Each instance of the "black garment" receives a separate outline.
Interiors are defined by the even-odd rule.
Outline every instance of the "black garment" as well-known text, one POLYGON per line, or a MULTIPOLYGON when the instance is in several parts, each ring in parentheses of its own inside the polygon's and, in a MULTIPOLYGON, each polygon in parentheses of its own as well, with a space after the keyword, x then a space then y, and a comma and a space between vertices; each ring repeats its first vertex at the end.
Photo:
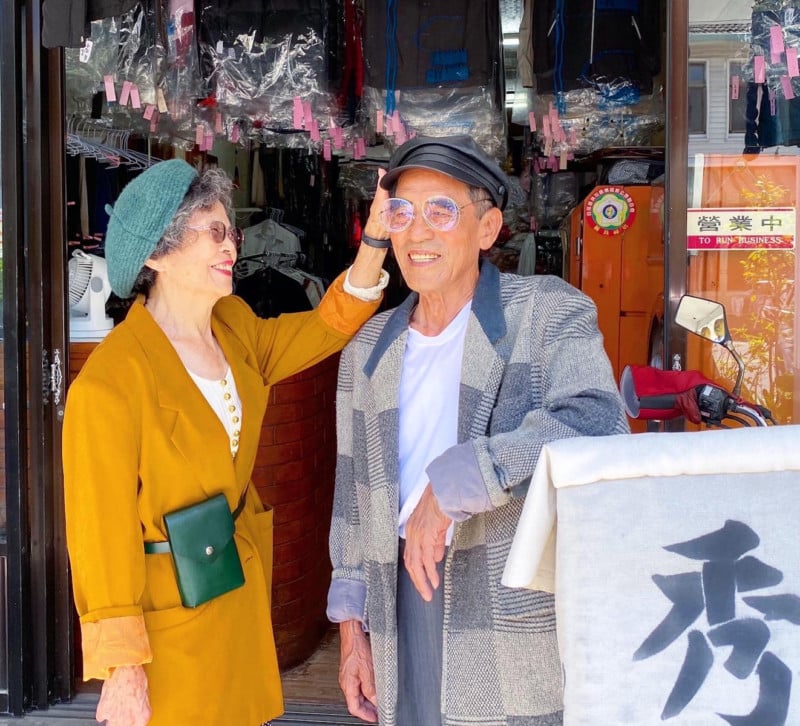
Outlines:
POLYGON ((102 253, 109 218, 104 206, 113 204, 123 187, 138 174, 137 172, 123 165, 116 168, 107 166, 91 158, 86 158, 84 163, 85 181, 85 189, 81 187, 80 156, 66 156, 67 238, 70 247, 79 247, 85 251, 95 253, 102 253), (88 237, 83 236, 80 211, 83 201, 86 205, 88 228, 88 237), (85 190, 86 199, 81 198, 85 190))
POLYGON ((61 46, 65 47, 78 48, 83 46, 90 33, 89 25, 92 20, 121 15, 131 10, 139 0, 44 0, 42 7, 42 46, 49 48, 61 46))
POLYGON ((767 86, 762 84, 748 83, 746 94, 746 112, 745 147, 743 153, 759 153, 761 149, 780 145, 789 146, 800 145, 800 96, 788 100, 776 94, 774 104, 776 113, 772 113, 772 104, 767 86))
POLYGON ((415 3, 396 1, 392 3, 374 1, 366 3, 364 19, 364 56, 366 85, 381 89, 387 88, 387 63, 392 77, 388 84, 396 89, 451 87, 471 87, 493 85, 501 71, 500 46, 500 16, 498 0, 424 0, 415 3))
POLYGON ((534 69, 538 92, 566 91, 585 87, 594 82, 612 83, 622 79, 628 81, 641 93, 652 93, 653 77, 660 72, 660 51, 661 3, 657 0, 536 0, 533 6, 534 20, 532 24, 534 69))
POLYGON ((336 39, 341 21, 332 12, 329 17, 329 6, 337 7, 336 0, 311 0, 301 3, 277 0, 195 0, 202 77, 208 78, 219 105, 241 116, 252 117, 265 128, 277 132, 293 132, 293 96, 306 94, 317 117, 329 108, 332 99, 327 98, 327 82, 335 81, 342 67, 331 40, 336 39))
POLYGON ((278 38, 291 33, 301 33, 310 28, 320 35, 324 33, 327 17, 325 0, 310 0, 300 3, 295 0, 212 0, 197 0, 195 7, 196 16, 200 19, 201 38, 213 47, 221 40, 231 43, 240 35, 246 35, 255 31, 255 42, 260 42, 267 38, 278 38))
POLYGON ((81 48, 90 34, 86 0, 43 0, 42 9, 42 45, 47 48, 60 47, 81 48))
POLYGON ((245 300, 259 317, 264 318, 275 317, 282 313, 310 311, 313 307, 302 285, 296 281, 282 274, 279 270, 269 267, 265 267, 238 281, 235 286, 234 293, 245 300))

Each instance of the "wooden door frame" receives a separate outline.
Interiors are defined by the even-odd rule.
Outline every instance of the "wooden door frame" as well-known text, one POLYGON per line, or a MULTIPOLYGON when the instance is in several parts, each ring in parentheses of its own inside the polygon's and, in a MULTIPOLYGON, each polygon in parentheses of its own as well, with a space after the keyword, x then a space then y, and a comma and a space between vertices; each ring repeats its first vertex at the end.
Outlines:
MULTIPOLYGON (((669 369, 676 355, 681 362, 685 361, 686 341, 686 332, 673 322, 680 298, 686 292, 687 266, 686 234, 687 224, 688 152, 688 58, 689 0, 671 0, 667 4, 666 154, 667 158, 665 192, 666 196, 665 241, 665 302, 663 334, 664 366, 669 369)), ((683 429, 682 418, 676 422, 668 422, 666 428, 683 429)))
POLYGON ((2 179, 4 215, 4 358, 7 532, 5 549, 6 579, 7 684, 4 693, 0 693, 0 711, 18 716, 32 708, 43 709, 72 695, 71 622, 63 516, 63 502, 60 472, 60 419, 63 414, 63 398, 56 404, 52 382, 54 351, 59 348, 63 366, 65 334, 65 240, 63 53, 41 48, 41 0, 0 0, 0 59, 2 63, 2 179))

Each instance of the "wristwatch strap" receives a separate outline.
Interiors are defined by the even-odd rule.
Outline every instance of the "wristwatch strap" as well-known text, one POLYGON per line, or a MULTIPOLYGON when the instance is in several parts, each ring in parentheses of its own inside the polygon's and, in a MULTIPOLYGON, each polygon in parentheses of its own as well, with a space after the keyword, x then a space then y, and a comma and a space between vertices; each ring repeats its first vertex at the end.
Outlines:
POLYGON ((372 247, 382 249, 387 249, 391 247, 391 238, 381 239, 375 238, 365 234, 362 234, 361 241, 365 244, 372 247))

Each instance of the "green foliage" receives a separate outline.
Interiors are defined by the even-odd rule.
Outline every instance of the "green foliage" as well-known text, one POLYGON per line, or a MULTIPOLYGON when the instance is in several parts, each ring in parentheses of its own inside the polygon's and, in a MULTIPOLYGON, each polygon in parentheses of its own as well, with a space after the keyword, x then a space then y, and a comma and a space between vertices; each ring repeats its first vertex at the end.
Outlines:
POLYGON ((794 250, 755 250, 742 261, 743 276, 751 291, 747 306, 747 316, 741 325, 732 329, 732 336, 745 361, 744 395, 767 407, 787 424, 791 412, 794 385, 793 366, 791 353, 794 342, 794 280, 795 258, 794 250))

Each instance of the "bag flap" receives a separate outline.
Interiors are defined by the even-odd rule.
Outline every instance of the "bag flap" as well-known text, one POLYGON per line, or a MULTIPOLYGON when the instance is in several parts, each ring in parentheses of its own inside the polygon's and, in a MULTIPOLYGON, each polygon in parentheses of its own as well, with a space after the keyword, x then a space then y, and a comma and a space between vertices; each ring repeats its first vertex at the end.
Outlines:
POLYGON ((186 557, 201 562, 212 562, 221 555, 225 547, 231 541, 236 527, 226 499, 221 493, 209 499, 194 505, 165 514, 164 519, 173 555, 186 557))

